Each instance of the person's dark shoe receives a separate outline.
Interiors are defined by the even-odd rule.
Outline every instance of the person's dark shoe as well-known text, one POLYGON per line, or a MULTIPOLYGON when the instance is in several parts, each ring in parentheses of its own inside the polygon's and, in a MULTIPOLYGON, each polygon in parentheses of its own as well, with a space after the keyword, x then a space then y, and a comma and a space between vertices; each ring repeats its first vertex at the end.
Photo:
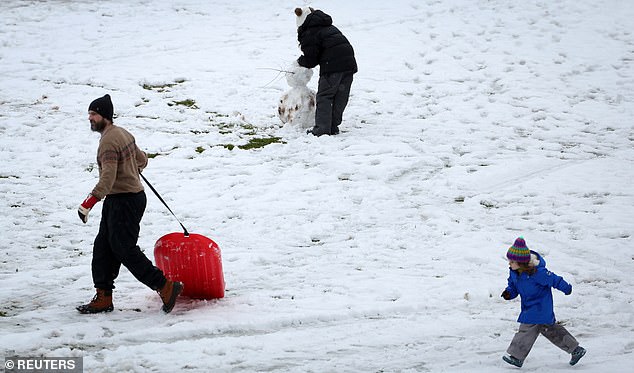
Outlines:
POLYGON ((571 359, 569 363, 572 367, 573 366, 578 363, 578 362, 586 353, 586 349, 580 346, 577 346, 573 352, 571 354, 571 359))
POLYGON ((163 302, 162 310, 166 313, 171 312, 176 302, 177 297, 182 293, 184 287, 181 282, 175 282, 168 279, 165 284, 158 292, 163 302))
POLYGON ((510 355, 508 356, 503 356, 503 360, 508 363, 517 367, 522 367, 523 363, 523 360, 518 359, 510 355))
POLYGON ((75 308, 81 313, 84 314, 92 314, 96 313, 109 312, 113 311, 112 294, 112 290, 100 289, 96 289, 96 294, 91 301, 87 304, 81 305, 75 308))

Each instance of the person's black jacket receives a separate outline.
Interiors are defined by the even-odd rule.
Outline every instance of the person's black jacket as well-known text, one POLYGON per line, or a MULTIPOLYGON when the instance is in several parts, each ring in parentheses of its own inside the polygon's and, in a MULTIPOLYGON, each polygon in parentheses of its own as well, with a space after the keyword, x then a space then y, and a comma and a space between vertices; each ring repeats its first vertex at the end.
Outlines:
POLYGON ((353 48, 345 36, 336 27, 332 25, 332 18, 325 13, 319 10, 315 10, 308 15, 303 23, 298 29, 298 38, 303 54, 298 60, 299 65, 308 68, 313 68, 319 64, 320 66, 320 75, 337 72, 357 72, 357 66, 353 48))

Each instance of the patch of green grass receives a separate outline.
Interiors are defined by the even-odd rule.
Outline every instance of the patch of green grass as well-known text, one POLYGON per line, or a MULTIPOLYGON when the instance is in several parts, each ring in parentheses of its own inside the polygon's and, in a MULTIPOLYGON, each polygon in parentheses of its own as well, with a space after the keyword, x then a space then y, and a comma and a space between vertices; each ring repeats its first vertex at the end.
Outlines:
POLYGON ((66 344, 66 345, 71 351, 75 350, 82 351, 86 351, 93 350, 98 345, 88 344, 78 344, 72 343, 70 344, 66 344))
POLYGON ((168 83, 168 84, 157 85, 143 84, 143 89, 150 90, 155 90, 158 92, 163 92, 172 87, 176 85, 177 84, 172 84, 168 83))
POLYGON ((257 133, 257 128, 253 125, 249 123, 228 123, 223 121, 215 124, 218 128, 220 134, 225 134, 238 133, 245 136, 255 136, 257 133))
POLYGON ((205 151, 205 148, 201 147, 203 146, 198 146, 195 151, 200 154, 201 153, 205 151))
POLYGON ((168 89, 177 85, 178 84, 185 82, 185 79, 178 79, 173 82, 175 83, 154 84, 149 84, 145 83, 142 85, 143 89, 150 90, 154 90, 158 92, 164 92, 168 90, 168 89))
POLYGON ((222 134, 231 134, 233 131, 234 125, 232 124, 228 124, 224 122, 220 122, 219 124, 218 122, 219 133, 222 134))
POLYGON ((168 106, 172 106, 176 105, 185 106, 194 109, 198 109, 194 100, 190 99, 185 99, 187 100, 177 101, 173 101, 172 103, 168 103, 168 106))
POLYGON ((497 208, 496 204, 494 202, 485 200, 481 200, 483 201, 480 201, 480 205, 481 205, 488 209, 497 208))
POLYGON ((240 127, 247 132, 243 134, 252 136, 256 135, 256 128, 252 124, 246 123, 242 123, 241 122, 240 127))
POLYGON ((245 150, 260 148, 273 143, 284 143, 281 139, 280 137, 271 137, 269 138, 254 138, 250 139, 248 143, 244 145, 239 145, 238 148, 245 150))
MULTIPOLYGON (((225 118, 230 116, 227 114, 223 114, 218 112, 212 111, 208 111, 205 113, 210 114, 214 117, 218 118, 219 117, 223 117, 225 118)), ((210 117, 209 120, 213 120, 214 119, 210 117)))
MULTIPOLYGON (((152 159, 158 157, 156 156, 165 155, 169 155, 170 151, 166 151, 168 152, 159 153, 161 152, 153 153, 146 153, 149 159, 152 159)), ((171 151, 175 150, 179 148, 178 146, 175 146, 171 148, 171 151)))

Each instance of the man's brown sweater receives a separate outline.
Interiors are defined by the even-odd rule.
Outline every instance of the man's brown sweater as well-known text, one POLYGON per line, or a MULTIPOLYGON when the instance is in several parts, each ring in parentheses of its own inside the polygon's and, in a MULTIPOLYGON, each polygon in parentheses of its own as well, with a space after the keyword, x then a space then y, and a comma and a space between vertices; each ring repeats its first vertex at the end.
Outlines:
POLYGON ((134 138, 129 132, 122 128, 112 124, 102 132, 97 154, 97 161, 99 169, 99 181, 91 193, 95 197, 100 200, 110 194, 127 193, 136 193, 144 190, 143 186, 139 178, 139 173, 147 166, 148 160, 147 154, 139 149, 136 144, 134 138))

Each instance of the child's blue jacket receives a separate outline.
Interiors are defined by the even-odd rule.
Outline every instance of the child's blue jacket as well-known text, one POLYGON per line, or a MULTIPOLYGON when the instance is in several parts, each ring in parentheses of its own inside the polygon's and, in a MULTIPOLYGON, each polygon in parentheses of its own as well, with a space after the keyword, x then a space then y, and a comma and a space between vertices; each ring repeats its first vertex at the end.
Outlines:
POLYGON ((517 322, 529 324, 545 324, 550 325, 556 322, 554 313, 553 300, 551 288, 555 288, 563 292, 568 296, 572 291, 572 286, 561 277, 547 270, 545 266, 545 261, 537 252, 531 251, 540 263, 536 266, 537 270, 532 276, 525 273, 519 274, 517 271, 509 270, 508 285, 506 289, 510 294, 510 299, 515 299, 519 294, 521 298, 521 312, 517 322))

